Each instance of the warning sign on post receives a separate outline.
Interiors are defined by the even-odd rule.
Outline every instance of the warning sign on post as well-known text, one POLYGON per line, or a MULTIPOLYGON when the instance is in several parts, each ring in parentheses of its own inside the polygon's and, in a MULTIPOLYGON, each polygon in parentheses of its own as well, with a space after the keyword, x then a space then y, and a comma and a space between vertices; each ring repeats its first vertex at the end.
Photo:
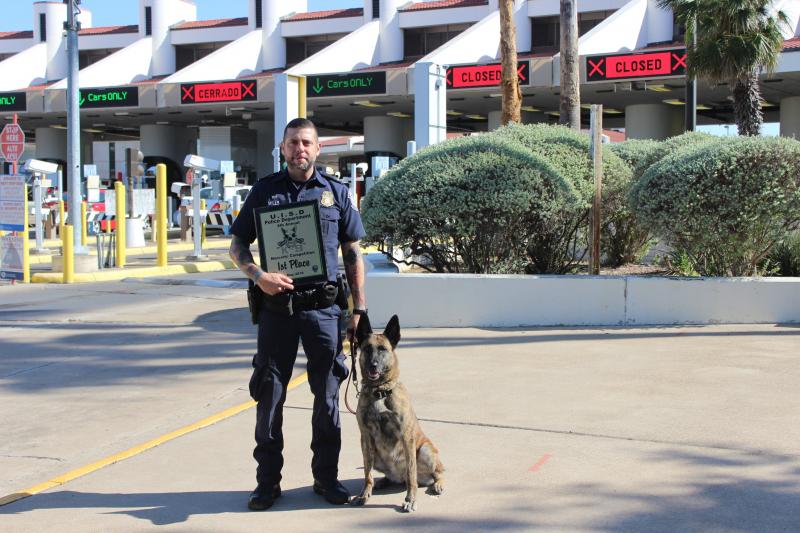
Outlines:
POLYGON ((0 280, 15 280, 20 281, 24 280, 24 252, 25 240, 24 236, 19 236, 7 235, 0 238, 0 280))
POLYGON ((0 176, 0 230, 20 232, 24 231, 25 185, 24 177, 20 176, 0 176))

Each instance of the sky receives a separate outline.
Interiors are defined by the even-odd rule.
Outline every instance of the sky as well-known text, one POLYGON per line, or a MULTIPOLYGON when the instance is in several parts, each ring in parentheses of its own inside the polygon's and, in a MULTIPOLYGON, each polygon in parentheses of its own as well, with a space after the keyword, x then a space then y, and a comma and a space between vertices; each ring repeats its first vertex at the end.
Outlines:
MULTIPOLYGON (((81 7, 87 9, 93 13, 93 26, 127 25, 137 23, 138 19, 137 13, 139 0, 82 0, 81 7)), ((4 7, 3 14, 0 18, 0 31, 33 30, 33 7, 34 0, 0 0, 0 4, 4 7)), ((248 15, 248 0, 194 0, 198 10, 198 20, 244 17, 248 15)), ((363 6, 363 0, 308 0, 308 11, 317 11, 331 9, 363 6)))

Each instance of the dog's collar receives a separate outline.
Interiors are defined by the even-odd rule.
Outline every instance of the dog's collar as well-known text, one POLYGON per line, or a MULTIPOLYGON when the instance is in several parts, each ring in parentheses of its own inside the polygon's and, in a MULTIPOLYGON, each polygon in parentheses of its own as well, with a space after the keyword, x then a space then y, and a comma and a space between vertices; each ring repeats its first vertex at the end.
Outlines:
POLYGON ((384 399, 391 395, 393 391, 393 389, 384 390, 378 389, 374 389, 372 392, 373 396, 377 399, 384 399))

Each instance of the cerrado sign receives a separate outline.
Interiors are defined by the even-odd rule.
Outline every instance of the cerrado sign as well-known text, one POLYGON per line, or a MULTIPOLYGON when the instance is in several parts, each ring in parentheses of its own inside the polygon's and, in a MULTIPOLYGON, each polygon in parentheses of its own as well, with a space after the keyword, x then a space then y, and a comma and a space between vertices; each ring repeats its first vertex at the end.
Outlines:
POLYGON ((257 82, 254 80, 242 80, 231 82, 201 83, 181 84, 181 104, 187 104, 229 102, 257 101, 257 82))

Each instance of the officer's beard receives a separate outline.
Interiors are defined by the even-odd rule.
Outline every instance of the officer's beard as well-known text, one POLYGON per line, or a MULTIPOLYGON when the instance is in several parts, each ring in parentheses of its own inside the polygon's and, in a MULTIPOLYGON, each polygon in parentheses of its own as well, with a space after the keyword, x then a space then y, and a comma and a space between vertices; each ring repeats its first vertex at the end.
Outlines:
POLYGON ((298 163, 293 162, 295 161, 288 161, 287 166, 291 169, 295 169, 304 172, 313 167, 315 163, 315 159, 310 159, 310 158, 298 163))

